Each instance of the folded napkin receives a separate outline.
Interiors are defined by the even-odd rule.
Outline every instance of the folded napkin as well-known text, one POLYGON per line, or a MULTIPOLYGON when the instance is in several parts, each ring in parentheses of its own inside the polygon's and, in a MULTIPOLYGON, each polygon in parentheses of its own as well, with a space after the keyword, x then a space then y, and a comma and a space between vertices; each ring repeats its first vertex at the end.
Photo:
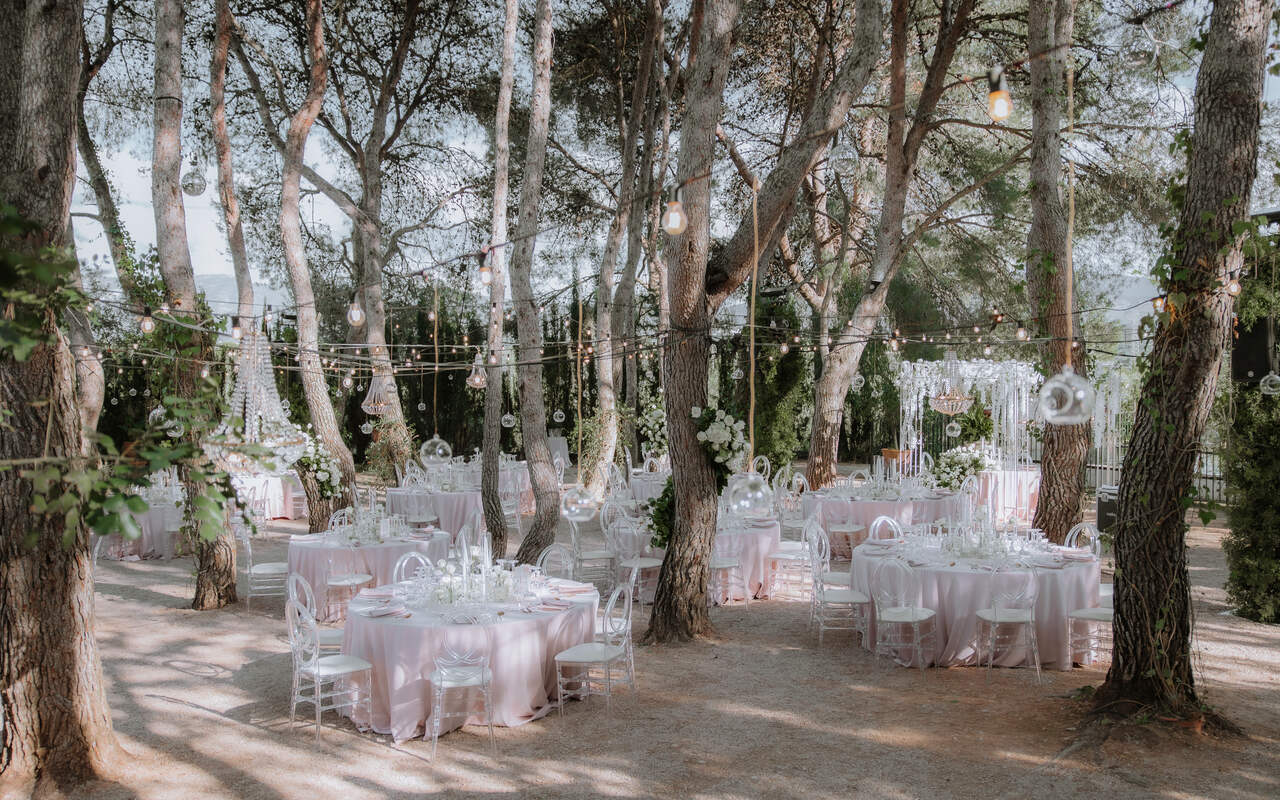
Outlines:
POLYGON ((565 601, 550 599, 541 602, 538 606, 538 610, 547 611, 561 611, 571 609, 573 604, 565 601))
POLYGON ((394 592, 392 586, 380 586, 363 590, 356 596, 361 599, 387 599, 394 596, 394 592))
POLYGON ((406 618, 411 615, 402 603, 393 603, 382 606, 377 606, 359 611, 366 616, 376 618, 388 616, 406 618))
POLYGON ((592 593, 594 591, 594 587, 590 586, 579 585, 577 586, 562 586, 556 587, 556 591, 560 594, 577 595, 592 593))
POLYGON ((1064 567, 1064 562, 1058 562, 1051 559, 1037 558, 1039 559, 1031 559, 1028 563, 1035 568, 1050 569, 1060 569, 1064 567))

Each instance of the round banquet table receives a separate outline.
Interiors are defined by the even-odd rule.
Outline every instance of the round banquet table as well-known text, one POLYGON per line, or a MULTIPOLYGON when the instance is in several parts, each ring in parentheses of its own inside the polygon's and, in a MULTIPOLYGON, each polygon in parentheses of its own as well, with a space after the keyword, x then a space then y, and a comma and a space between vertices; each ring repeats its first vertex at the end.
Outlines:
POLYGON ((391 515, 399 515, 410 523, 415 523, 433 520, 436 516, 430 493, 426 489, 415 487, 407 486, 396 488, 387 488, 386 493, 386 512, 391 515))
POLYGON ((828 530, 830 525, 842 520, 847 520, 864 528, 851 536, 831 537, 832 556, 848 557, 852 548, 865 540, 872 522, 880 516, 887 516, 897 520, 904 528, 914 524, 929 523, 946 518, 957 519, 964 514, 965 498, 962 494, 947 494, 934 499, 898 500, 877 500, 835 497, 816 492, 802 495, 803 513, 806 519, 817 513, 824 528, 828 530))
MULTIPOLYGON (((741 541, 739 560, 745 573, 746 584, 754 599, 766 597, 772 584, 773 562, 770 556, 779 549, 781 528, 778 520, 770 519, 757 522, 743 522, 728 530, 718 533, 717 537, 738 537, 741 541)), ((729 593, 731 600, 743 600, 740 584, 732 584, 729 593)), ((717 597, 715 602, 719 603, 725 598, 717 597)))
MULTIPOLYGON (((989 561, 951 557, 913 566, 919 588, 917 606, 935 611, 936 647, 932 663, 936 666, 952 666, 978 663, 975 642, 978 629, 976 611, 992 606, 992 572, 987 568, 989 561)), ((1072 662, 1068 634, 1067 615, 1073 610, 1098 606, 1101 564, 1096 560, 1076 562, 1066 560, 1061 567, 1037 567, 1033 569, 1037 592, 1035 611, 1037 641, 1042 669, 1071 670, 1072 662)), ((886 555, 883 548, 861 545, 853 550, 850 570, 852 587, 872 597, 871 582, 875 567, 886 555)), ((998 652, 994 663, 1006 666, 1022 665, 1027 658, 1024 648, 1008 648, 998 652)), ((874 611, 866 644, 870 646, 875 642, 874 611)))
MULTIPOLYGON (((554 707, 557 686, 555 655, 571 647, 593 641, 599 594, 594 589, 561 596, 571 605, 565 610, 524 612, 514 603, 489 605, 488 610, 504 612, 493 625, 446 624, 442 617, 430 611, 413 611, 409 617, 370 617, 360 613, 374 604, 359 597, 352 600, 344 631, 343 652, 371 662, 370 713, 358 708, 345 711, 360 728, 390 735, 398 742, 423 734, 431 714, 433 693, 428 677, 433 670, 435 659, 449 648, 457 653, 488 652, 492 674, 490 697, 494 725, 517 726, 543 716, 554 707)), ((478 698, 459 698, 456 693, 448 699, 450 709, 465 703, 479 707, 478 698)), ((463 723, 461 717, 443 720, 453 729, 463 723)), ((466 721, 481 725, 484 716, 477 713, 466 721)), ((564 580, 563 586, 589 587, 564 580)))
POLYGON ((413 539, 393 540, 378 544, 365 544, 355 547, 328 542, 322 534, 291 537, 288 550, 288 568, 290 573, 299 572, 311 586, 316 600, 318 621, 336 621, 342 618, 342 605, 325 603, 328 592, 327 576, 330 572, 330 559, 332 555, 332 570, 339 574, 364 573, 373 575, 372 585, 381 585, 391 581, 395 563, 404 553, 415 550, 425 554, 433 563, 448 558, 450 538, 444 531, 429 538, 420 540, 413 539))
POLYGON ((262 475, 240 476, 233 478, 233 483, 238 492, 243 492, 247 497, 248 491, 253 491, 255 495, 266 499, 266 515, 268 519, 294 519, 294 493, 301 494, 303 490, 295 474, 290 473, 283 475, 262 475))
POLYGON ((427 494, 438 517, 438 527, 455 535, 473 518, 482 516, 483 509, 480 489, 449 491, 427 490, 427 494))
POLYGON ((636 503, 644 503, 657 497, 661 494, 671 473, 666 471, 658 472, 633 472, 631 479, 631 491, 636 503))
POLYGON ((1041 475, 1038 467, 1024 467, 1016 469, 986 470, 978 473, 978 502, 985 505, 991 510, 993 519, 1002 520, 1013 518, 1028 520, 1033 519, 1037 505, 1041 475))
POLYGON ((101 558, 128 560, 157 558, 172 559, 174 555, 174 538, 181 528, 183 516, 182 508, 169 499, 151 499, 147 511, 130 514, 140 528, 140 535, 133 539, 128 539, 119 534, 110 535, 102 544, 101 558))

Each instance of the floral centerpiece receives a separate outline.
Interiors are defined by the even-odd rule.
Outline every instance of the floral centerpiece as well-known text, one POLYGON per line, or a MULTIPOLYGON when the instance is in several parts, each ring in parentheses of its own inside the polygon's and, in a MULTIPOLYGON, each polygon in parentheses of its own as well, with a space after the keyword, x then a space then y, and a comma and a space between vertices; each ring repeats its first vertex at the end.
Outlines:
POLYGON ((995 460, 987 449, 977 444, 971 444, 950 449, 940 454, 935 461, 932 471, 936 487, 954 490, 959 490, 964 481, 969 477, 996 466, 995 460))
POLYGON ((321 497, 327 499, 338 496, 342 489, 340 468, 336 460, 308 430, 306 434, 306 443, 302 454, 295 463, 295 467, 312 473, 316 479, 321 497))
MULTIPOLYGON (((691 415, 698 423, 697 438, 712 460, 718 492, 723 490, 730 475, 745 468, 748 446, 744 430, 746 424, 721 410, 710 407, 704 408, 694 406, 691 415)), ((675 501, 673 480, 669 478, 661 494, 646 504, 653 532, 650 545, 657 548, 666 547, 675 524, 675 501)))
POLYGON ((668 439, 665 410, 660 396, 649 396, 645 401, 643 410, 637 418, 636 423, 639 430, 646 441, 648 455, 656 458, 665 455, 668 451, 668 439))

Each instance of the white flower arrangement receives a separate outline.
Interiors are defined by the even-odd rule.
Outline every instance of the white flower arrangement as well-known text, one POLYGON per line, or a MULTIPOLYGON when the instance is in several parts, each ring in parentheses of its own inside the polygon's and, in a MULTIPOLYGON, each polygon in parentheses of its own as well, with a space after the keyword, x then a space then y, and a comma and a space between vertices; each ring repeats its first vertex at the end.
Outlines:
POLYGON ((693 417, 699 421, 700 429, 696 436, 717 464, 733 472, 739 471, 744 468, 748 447, 744 430, 746 424, 721 410, 708 407, 704 409, 696 406, 691 409, 693 417))
POLYGON ((659 457, 668 453, 668 440, 665 410, 660 397, 648 397, 645 402, 644 409, 637 419, 637 426, 647 442, 647 452, 654 457, 659 457))
POLYGON ((971 444, 950 449, 940 454, 935 461, 932 471, 936 487, 959 490, 964 481, 970 476, 995 467, 995 460, 988 451, 978 444, 971 444))
POLYGON ((326 499, 338 496, 342 488, 341 482, 342 478, 340 468, 336 460, 309 431, 303 454, 297 461, 297 465, 313 474, 318 484, 321 497, 326 499))

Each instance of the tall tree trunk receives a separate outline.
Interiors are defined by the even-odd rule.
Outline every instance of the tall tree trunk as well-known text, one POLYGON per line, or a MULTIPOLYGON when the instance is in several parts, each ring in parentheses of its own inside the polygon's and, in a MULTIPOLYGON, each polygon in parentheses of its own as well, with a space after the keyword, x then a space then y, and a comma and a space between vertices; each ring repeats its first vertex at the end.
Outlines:
POLYGON ((714 159, 715 131, 720 117, 732 46, 733 33, 740 11, 740 0, 706 0, 698 40, 691 44, 685 115, 676 177, 684 186, 681 199, 688 221, 686 232, 667 241, 666 253, 672 336, 668 338, 663 349, 666 382, 664 394, 675 489, 675 529, 669 543, 660 574, 647 639, 660 642, 688 639, 711 632, 706 599, 708 558, 715 529, 717 490, 714 469, 697 437, 697 426, 691 415, 692 408, 706 406, 712 308, 708 305, 705 286, 710 242, 711 181, 693 179, 714 159))
MULTIPOLYGON (((1073 358, 1071 345, 1075 332, 1074 318, 1066 313, 1074 288, 1071 279, 1071 248, 1068 215, 1060 193, 1061 175, 1060 135, 1061 105, 1066 94, 1066 72, 1073 25, 1074 0, 1031 0, 1028 8, 1032 125, 1030 164, 1031 225, 1029 229, 1026 275, 1031 317, 1039 335, 1049 337, 1043 355, 1047 375, 1056 375, 1069 360, 1079 374, 1086 374, 1087 363, 1084 352, 1073 358)), ((1047 425, 1043 441, 1040 493, 1034 523, 1054 541, 1062 544, 1070 528, 1083 517, 1084 470, 1090 436, 1089 423, 1069 426, 1047 425)))
POLYGON ((237 287, 239 317, 246 319, 254 315, 254 291, 248 261, 238 203, 235 192, 233 161, 226 117, 225 88, 229 49, 233 33, 234 22, 228 0, 216 0, 215 36, 210 69, 211 134, 215 145, 220 201, 226 227, 237 287))
POLYGON ((290 119, 283 155, 280 225, 285 259, 296 304, 300 376, 314 434, 325 449, 337 460, 343 476, 343 491, 328 500, 321 496, 313 475, 299 473, 307 493, 309 527, 311 531, 325 530, 332 511, 351 504, 356 478, 353 456, 343 439, 329 392, 318 344, 318 321, 315 298, 302 234, 299 203, 301 173, 309 132, 323 104, 329 60, 324 38, 323 13, 320 0, 307 0, 307 33, 311 59, 308 92, 302 104, 290 119))
POLYGON ((1101 707, 1141 706, 1180 712, 1198 712, 1191 657, 1191 601, 1186 560, 1186 517, 1195 465, 1232 324, 1233 299, 1222 286, 1242 268, 1242 238, 1236 227, 1249 219, 1251 194, 1256 172, 1265 51, 1272 4, 1269 0, 1220 0, 1214 4, 1196 85, 1194 127, 1189 147, 1186 189, 1167 263, 1169 303, 1156 331, 1121 478, 1115 544, 1117 558, 1113 660, 1097 699, 1101 707))
MULTIPOLYGON (((152 196, 156 223, 156 243, 159 266, 169 303, 179 318, 199 319, 195 283, 186 234, 185 214, 180 183, 182 163, 181 135, 183 95, 182 76, 183 4, 177 0, 155 0, 154 136, 153 141, 152 196)), ((192 608, 203 610, 223 607, 236 601, 235 543, 230 530, 221 530, 211 537, 203 534, 191 508, 192 499, 205 488, 192 480, 186 466, 179 469, 187 498, 184 532, 195 548, 196 582, 192 608)), ((176 367, 175 392, 181 397, 195 397, 200 363, 208 355, 209 343, 206 334, 191 330, 189 347, 176 367)), ((188 436, 195 437, 196 431, 188 431, 188 436)))
MULTIPOLYGON (((96 430, 104 399, 105 389, 105 374, 101 356, 96 348, 88 313, 81 309, 68 309, 66 313, 66 323, 68 339, 75 361, 77 406, 80 414, 82 432, 85 437, 84 447, 86 455, 94 450, 90 437, 96 430)), ((84 287, 78 261, 73 276, 73 285, 83 293, 84 287)), ((67 233, 68 245, 74 259, 74 237, 68 224, 67 233)))
MULTIPOLYGON (((94 598, 87 530, 79 525, 71 542, 63 542, 63 515, 37 513, 32 509, 33 487, 17 468, 0 472, 0 721, 0 797, 22 797, 39 781, 65 788, 72 782, 103 773, 121 756, 112 730, 94 632, 94 598)), ((24 239, 0 242, 5 250, 28 253, 64 243, 75 170, 76 97, 83 8, 81 2, 9 3, 0 4, 0 24, 7 33, 0 42, 0 109, 0 147, 6 156, 0 175, 0 199, 39 227, 24 239)), ((18 362, 7 353, 0 357, 0 404, 11 414, 0 434, 0 458, 19 461, 48 455, 78 461, 82 447, 81 421, 76 406, 73 358, 50 313, 43 323, 53 342, 37 346, 25 361, 18 362)))
POLYGON ((516 557, 522 563, 533 563, 543 549, 554 541, 559 517, 559 487, 548 446, 541 356, 542 338, 537 301, 533 294, 531 276, 549 124, 552 41, 552 0, 539 0, 536 5, 533 53, 533 82, 523 178, 517 222, 516 243, 510 266, 512 295, 515 308, 519 345, 517 352, 520 406, 524 445, 536 506, 533 524, 521 544, 516 557))
POLYGON ((494 128, 494 145, 495 157, 493 207, 491 216, 490 261, 491 274, 486 396, 483 433, 482 498, 486 525, 492 538, 492 552, 499 557, 505 557, 507 548, 507 533, 499 490, 499 463, 503 393, 503 367, 492 358, 501 354, 503 338, 506 285, 506 254, 509 181, 509 122, 514 70, 515 41, 519 12, 519 0, 505 0, 505 10, 501 69, 494 128))

